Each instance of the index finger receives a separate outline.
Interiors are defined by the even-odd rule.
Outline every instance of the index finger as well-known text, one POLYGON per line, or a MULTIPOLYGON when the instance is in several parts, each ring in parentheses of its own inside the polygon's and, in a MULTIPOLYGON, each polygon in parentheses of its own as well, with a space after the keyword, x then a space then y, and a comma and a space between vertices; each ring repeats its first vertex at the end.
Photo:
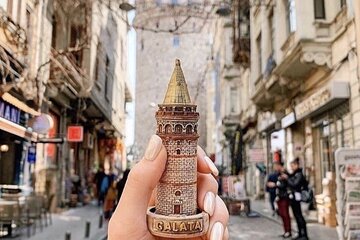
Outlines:
POLYGON ((219 172, 215 165, 212 161, 206 154, 204 150, 199 146, 197 146, 197 167, 198 172, 208 174, 213 174, 214 176, 218 176, 219 172))

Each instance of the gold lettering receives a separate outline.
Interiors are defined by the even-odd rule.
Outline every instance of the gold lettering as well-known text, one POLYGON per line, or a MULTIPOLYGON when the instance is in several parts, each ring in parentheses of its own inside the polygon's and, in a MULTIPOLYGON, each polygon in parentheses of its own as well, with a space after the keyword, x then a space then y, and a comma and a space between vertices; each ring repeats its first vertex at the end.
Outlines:
POLYGON ((174 232, 178 232, 177 226, 176 222, 172 222, 172 231, 174 232))
POLYGON ((201 231, 202 229, 202 225, 200 221, 196 221, 195 224, 195 230, 197 230, 201 231))
POLYGON ((171 226, 169 222, 165 222, 164 227, 164 231, 171 231, 171 226))
POLYGON ((185 223, 183 222, 182 221, 179 227, 181 232, 182 231, 187 231, 187 227, 185 223))
POLYGON ((164 223, 161 221, 157 222, 156 223, 156 229, 160 230, 158 231, 163 231, 164 227, 164 223))
POLYGON ((190 232, 191 231, 195 230, 194 229, 194 227, 195 223, 193 222, 188 222, 190 232))

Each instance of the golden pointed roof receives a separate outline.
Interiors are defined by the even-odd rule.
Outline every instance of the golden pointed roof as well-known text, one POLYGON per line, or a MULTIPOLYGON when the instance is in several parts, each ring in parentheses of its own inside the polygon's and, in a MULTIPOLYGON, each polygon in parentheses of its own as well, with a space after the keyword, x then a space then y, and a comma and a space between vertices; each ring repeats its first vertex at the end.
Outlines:
POLYGON ((191 101, 186 82, 181 66, 180 61, 179 59, 176 59, 175 63, 175 67, 170 80, 163 104, 191 104, 191 101))

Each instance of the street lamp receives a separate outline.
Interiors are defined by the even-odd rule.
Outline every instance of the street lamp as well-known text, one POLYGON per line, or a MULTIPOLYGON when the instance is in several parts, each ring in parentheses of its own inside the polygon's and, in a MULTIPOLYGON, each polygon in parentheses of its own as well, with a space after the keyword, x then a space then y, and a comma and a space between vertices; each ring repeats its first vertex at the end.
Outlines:
POLYGON ((7 152, 9 150, 9 146, 5 144, 4 144, 0 146, 0 153, 7 152))

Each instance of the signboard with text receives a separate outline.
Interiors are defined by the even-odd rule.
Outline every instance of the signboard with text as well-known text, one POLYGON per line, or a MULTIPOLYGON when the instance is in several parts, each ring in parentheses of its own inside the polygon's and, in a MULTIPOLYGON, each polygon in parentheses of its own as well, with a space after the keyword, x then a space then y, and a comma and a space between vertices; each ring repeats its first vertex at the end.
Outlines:
POLYGON ((83 130, 83 126, 68 126, 67 133, 67 141, 70 142, 82 142, 83 140, 83 135, 84 137, 83 130))

